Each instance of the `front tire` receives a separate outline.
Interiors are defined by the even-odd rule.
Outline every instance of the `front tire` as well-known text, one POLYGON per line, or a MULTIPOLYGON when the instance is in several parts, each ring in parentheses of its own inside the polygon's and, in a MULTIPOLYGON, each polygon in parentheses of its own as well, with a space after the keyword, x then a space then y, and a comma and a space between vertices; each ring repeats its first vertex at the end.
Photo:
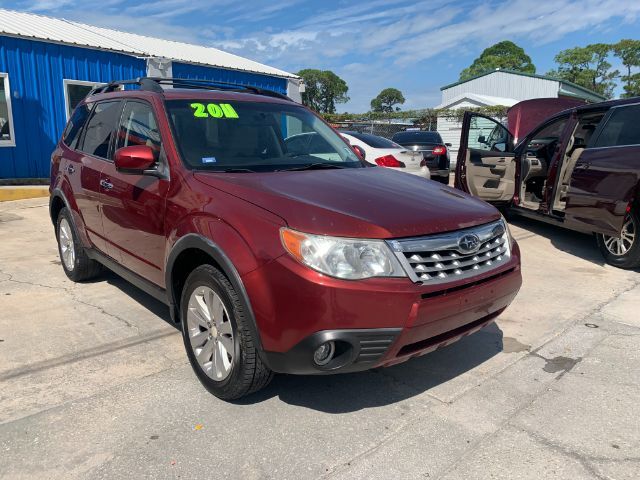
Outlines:
POLYGON ((70 211, 65 207, 59 213, 56 225, 56 234, 60 259, 65 273, 69 279, 75 282, 85 281, 93 278, 100 274, 102 267, 99 263, 89 258, 76 233, 71 217, 70 211))
POLYGON ((599 248, 606 261, 610 264, 619 268, 630 269, 640 267, 640 232, 638 231, 640 227, 640 209, 636 206, 627 215, 624 222, 620 237, 613 237, 596 233, 596 240, 599 248))
POLYGON ((181 314, 183 339, 188 358, 196 375, 205 388, 215 396, 224 400, 234 400, 264 388, 271 381, 273 374, 260 359, 244 308, 237 293, 225 275, 211 265, 202 265, 194 270, 186 280, 181 297, 181 314))

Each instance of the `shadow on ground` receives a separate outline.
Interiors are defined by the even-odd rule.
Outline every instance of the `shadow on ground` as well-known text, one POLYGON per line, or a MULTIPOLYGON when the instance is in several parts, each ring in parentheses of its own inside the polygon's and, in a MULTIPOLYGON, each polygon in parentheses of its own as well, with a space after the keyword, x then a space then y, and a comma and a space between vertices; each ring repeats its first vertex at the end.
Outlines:
MULTIPOLYGON (((503 334, 497 325, 492 323, 473 335, 468 336, 449 346, 393 367, 376 369, 361 373, 313 376, 276 375, 272 383, 265 389, 235 402, 241 405, 257 403, 276 397, 286 403, 333 414, 350 412, 392 404, 426 392, 469 371, 503 351, 503 334)), ((171 321, 168 307, 112 272, 107 271, 94 281, 105 281, 117 288, 136 302, 178 330, 180 326, 171 321)))
MULTIPOLYGON (((559 250, 601 266, 606 264, 600 252, 592 235, 577 232, 558 226, 548 224, 543 222, 514 215, 509 221, 513 225, 525 230, 532 236, 541 236, 550 240, 553 246, 559 250)), ((527 234, 521 234, 516 237, 517 240, 523 240, 529 237, 527 234)))
MULTIPOLYGON (((468 336, 449 346, 426 355, 389 368, 382 368, 359 373, 315 376, 278 375, 266 389, 235 402, 241 405, 257 403, 276 397, 286 403, 334 414, 350 412, 392 404, 419 395, 460 375, 465 373, 503 351, 503 333, 496 324, 491 324, 474 334, 468 336)), ((97 281, 106 281, 120 290, 142 306, 178 330, 180 326, 171 321, 168 307, 110 271, 104 273, 97 281)))
POLYGON ((467 372, 503 350, 502 332, 496 324, 490 324, 479 332, 464 338, 458 342, 429 354, 389 368, 382 368, 354 374, 313 376, 277 375, 269 386, 264 390, 238 401, 237 404, 253 404, 275 397, 286 403, 333 414, 352 412, 364 409, 392 404, 421 394, 458 376, 467 372))
POLYGON ((171 320, 170 313, 168 306, 136 287, 126 280, 109 270, 105 270, 105 272, 95 279, 96 282, 105 281, 119 289, 133 300, 176 329, 180 331, 180 326, 171 320))

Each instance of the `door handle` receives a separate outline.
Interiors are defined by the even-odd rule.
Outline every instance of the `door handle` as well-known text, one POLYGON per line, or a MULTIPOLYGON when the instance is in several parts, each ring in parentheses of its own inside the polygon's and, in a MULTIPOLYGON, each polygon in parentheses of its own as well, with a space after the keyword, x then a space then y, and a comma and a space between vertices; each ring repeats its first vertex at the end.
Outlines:
POLYGON ((69 174, 73 174, 75 171, 75 166, 74 168, 73 164, 69 164, 66 169, 68 173, 69 174))
POLYGON ((113 188, 113 184, 108 181, 103 179, 104 180, 100 180, 100 185, 103 189, 107 190, 111 190, 113 188))

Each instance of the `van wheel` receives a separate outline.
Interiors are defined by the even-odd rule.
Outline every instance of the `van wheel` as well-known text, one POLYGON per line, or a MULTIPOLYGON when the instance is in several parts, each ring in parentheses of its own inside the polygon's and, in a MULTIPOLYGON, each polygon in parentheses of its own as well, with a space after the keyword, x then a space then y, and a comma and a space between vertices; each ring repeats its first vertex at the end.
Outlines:
POLYGON ((181 314, 183 339, 189 360, 199 380, 209 392, 221 399, 230 400, 239 398, 262 389, 271 381, 273 374, 261 360, 256 349, 256 343, 248 324, 248 319, 236 291, 222 272, 210 265, 202 265, 194 270, 186 280, 181 297, 181 314))
POLYGON ((597 244, 607 263, 620 268, 629 269, 640 267, 640 233, 638 230, 640 227, 640 209, 634 208, 626 217, 623 225, 620 237, 615 237, 599 234, 596 235, 597 244))
POLYGON ((75 231, 69 210, 65 207, 59 213, 56 226, 56 234, 60 259, 65 273, 69 279, 75 282, 85 281, 95 277, 102 271, 102 266, 97 262, 89 258, 75 231))

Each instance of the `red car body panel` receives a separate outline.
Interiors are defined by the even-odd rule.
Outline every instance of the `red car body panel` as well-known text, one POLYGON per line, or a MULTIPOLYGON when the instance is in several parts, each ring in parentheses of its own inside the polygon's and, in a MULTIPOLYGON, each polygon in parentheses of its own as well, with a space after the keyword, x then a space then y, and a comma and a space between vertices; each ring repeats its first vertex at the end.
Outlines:
POLYGON ((615 148, 615 158, 612 158, 612 149, 598 148, 586 149, 579 158, 573 174, 565 212, 565 220, 568 226, 583 230, 591 231, 609 234, 613 232, 617 234, 620 230, 628 208, 634 200, 640 198, 640 161, 638 146, 624 146, 615 148), (612 168, 612 162, 615 162, 615 168, 612 168))
POLYGON ((361 238, 398 238, 456 230, 490 222, 499 218, 499 213, 493 208, 451 188, 434 182, 427 182, 413 175, 395 172, 382 168, 328 170, 319 175, 317 171, 260 173, 250 175, 240 174, 225 174, 195 173, 196 178, 213 187, 220 189, 256 204, 287 220, 289 227, 309 233, 361 238))
MULTIPOLYGON (((512 301, 521 284, 519 251, 514 241, 510 262, 483 275, 438 286, 413 283, 409 278, 376 278, 354 281, 331 278, 299 263, 285 251, 280 239, 280 229, 285 226, 311 233, 349 237, 389 239, 448 232, 492 222, 500 218, 498 211, 484 202, 446 186, 382 168, 238 174, 191 171, 179 157, 161 95, 142 91, 126 91, 91 96, 89 102, 116 98, 148 101, 154 108, 170 174, 166 178, 117 172, 114 163, 72 150, 61 141, 52 158, 52 199, 60 194, 72 211, 75 224, 85 248, 95 249, 166 294, 166 302, 172 306, 179 302, 181 292, 172 291, 170 261, 174 250, 181 240, 195 234, 219 247, 239 276, 255 320, 264 352, 286 352, 307 336, 326 329, 370 329, 390 327, 405 328, 401 338, 378 364, 396 363, 401 347, 456 329, 461 336, 478 327, 477 321, 488 322, 512 301), (75 164, 75 173, 68 174, 67 167, 75 164), (113 185, 106 191, 100 185, 106 183, 113 185)), ((199 99, 211 101, 290 103, 271 97, 226 92, 168 90, 164 94, 165 99, 199 99)), ((405 359, 434 347, 429 345, 401 357, 405 359)))
POLYGON ((567 98, 539 98, 519 102, 507 110, 507 127, 514 138, 514 144, 516 144, 542 122, 559 112, 585 104, 582 100, 567 98))
POLYGON ((454 329, 502 309, 510 304, 520 287, 521 279, 519 250, 517 246, 513 249, 511 261, 499 268, 473 279, 477 286, 464 286, 471 282, 464 280, 448 284, 445 292, 438 286, 417 285, 406 278, 383 278, 352 281, 333 278, 312 270, 286 255, 243 277, 260 329, 265 350, 286 351, 311 334, 320 330, 347 328, 412 328, 412 333, 405 337, 406 343, 413 343, 454 329))

